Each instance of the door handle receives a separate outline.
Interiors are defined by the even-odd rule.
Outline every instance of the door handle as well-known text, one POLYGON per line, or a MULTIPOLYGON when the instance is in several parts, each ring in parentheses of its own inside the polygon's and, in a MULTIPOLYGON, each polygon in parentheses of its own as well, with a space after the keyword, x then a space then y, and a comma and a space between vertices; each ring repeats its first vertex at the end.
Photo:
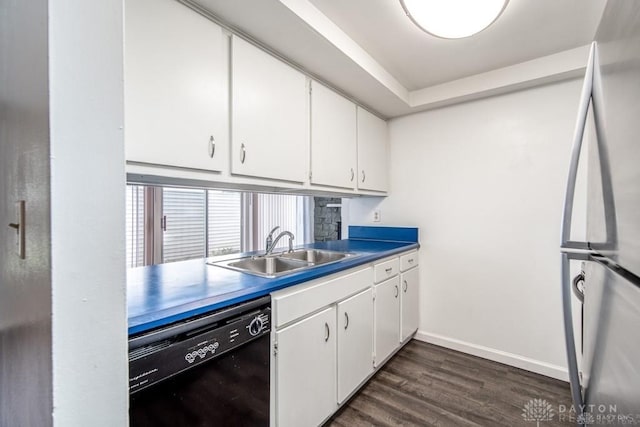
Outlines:
POLYGON ((347 312, 345 312, 345 324, 344 329, 346 330, 348 328, 349 324, 349 317, 347 312))
POLYGON ((572 281, 572 290, 575 296, 579 299, 581 303, 584 303, 584 292, 583 287, 585 279, 585 275, 584 271, 574 277, 572 281))
POLYGON ((395 293, 394 297, 397 298, 398 298, 399 292, 399 290, 398 285, 393 286, 395 287, 395 293))
POLYGON ((589 249, 588 244, 584 242, 571 242, 570 237, 572 225, 572 216, 574 199, 580 155, 584 133, 588 115, 588 111, 592 96, 593 87, 594 63, 596 52, 596 45, 594 41, 591 46, 590 52, 581 93, 576 124, 574 130, 571 156, 563 209, 561 228, 561 247, 573 249, 589 249))
POLYGON ((26 241, 26 201, 21 200, 16 203, 16 210, 17 222, 13 223, 9 223, 8 226, 16 231, 17 237, 17 247, 18 257, 21 259, 26 259, 26 253, 25 249, 26 241))
POLYGON ((241 164, 244 164, 246 157, 246 151, 244 143, 242 143, 241 146, 240 154, 240 158, 241 164))
POLYGON ((570 254, 562 253, 561 271, 562 277, 561 283, 562 288, 563 319, 564 323, 565 341, 568 365, 568 370, 572 399, 579 417, 583 412, 583 402, 578 370, 577 357, 573 325, 573 320, 571 302, 571 284, 569 279, 570 259, 570 254))
POLYGON ((330 334, 330 329, 328 323, 325 322, 325 337, 324 341, 327 342, 329 340, 330 334))
POLYGON ((403 289, 406 294, 408 287, 408 285, 407 280, 402 281, 404 282, 404 289, 403 289))

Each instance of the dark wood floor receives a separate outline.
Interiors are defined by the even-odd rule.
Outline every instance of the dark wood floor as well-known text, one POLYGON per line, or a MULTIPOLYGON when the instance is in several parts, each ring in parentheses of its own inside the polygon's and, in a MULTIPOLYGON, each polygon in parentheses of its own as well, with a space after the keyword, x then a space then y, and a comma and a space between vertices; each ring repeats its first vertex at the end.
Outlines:
POLYGON ((526 421, 523 417, 524 405, 532 399, 543 399, 553 406, 552 421, 541 421, 540 426, 545 427, 576 424, 559 420, 559 405, 571 406, 570 389, 567 383, 487 360, 433 345, 413 340, 394 356, 326 425, 331 427, 382 426, 536 426, 536 421, 526 421))

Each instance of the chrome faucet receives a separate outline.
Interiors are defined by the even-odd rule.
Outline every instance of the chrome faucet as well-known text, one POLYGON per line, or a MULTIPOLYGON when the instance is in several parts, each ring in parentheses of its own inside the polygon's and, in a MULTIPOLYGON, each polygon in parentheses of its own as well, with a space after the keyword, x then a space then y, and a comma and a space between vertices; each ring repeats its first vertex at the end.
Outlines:
POLYGON ((280 226, 276 226, 271 230, 266 238, 265 247, 266 250, 269 251, 273 244, 273 235, 279 228, 280 230, 280 226))
POLYGON ((279 234, 276 237, 266 249, 265 256, 270 255, 280 239, 284 236, 290 237, 289 238, 289 247, 288 251, 291 252, 293 251, 293 246, 294 234, 288 231, 284 231, 279 234))

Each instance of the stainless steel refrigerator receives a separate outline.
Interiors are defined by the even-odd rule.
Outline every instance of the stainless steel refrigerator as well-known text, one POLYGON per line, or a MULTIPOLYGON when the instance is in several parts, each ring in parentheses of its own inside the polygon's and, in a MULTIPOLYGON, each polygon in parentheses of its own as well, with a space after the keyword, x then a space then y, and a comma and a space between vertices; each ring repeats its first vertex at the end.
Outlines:
POLYGON ((588 425, 640 425, 640 2, 627 0, 608 0, 592 47, 584 82, 575 132, 562 224, 562 292, 569 373, 577 423, 588 425), (570 241, 572 208, 579 161, 587 161, 587 242, 570 241), (575 345, 571 308, 572 286, 581 283, 584 297, 583 314, 582 346, 575 345), (589 109, 592 113, 596 138, 590 140, 586 158, 579 159, 589 109), (570 260, 582 261, 583 275, 571 280, 569 269, 570 260))

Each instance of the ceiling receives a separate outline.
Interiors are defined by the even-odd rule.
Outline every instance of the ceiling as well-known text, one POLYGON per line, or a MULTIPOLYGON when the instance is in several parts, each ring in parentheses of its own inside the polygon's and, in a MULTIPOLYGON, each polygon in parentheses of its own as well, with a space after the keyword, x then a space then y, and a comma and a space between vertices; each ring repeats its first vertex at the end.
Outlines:
POLYGON ((607 0, 511 0, 501 17, 488 29, 466 39, 451 40, 436 38, 418 29, 404 13, 398 0, 179 0, 187 3, 196 4, 214 15, 218 21, 256 41, 318 79, 384 117, 392 117, 521 87, 580 75, 586 64, 588 48, 578 50, 592 41, 607 0))
POLYGON ((494 24, 487 29, 469 38, 453 40, 434 37, 424 32, 412 23, 401 8, 399 0, 310 0, 319 10, 335 23, 371 55, 409 90, 415 90, 522 62, 584 45, 592 41, 605 4, 603 0, 511 0, 502 14, 494 24))

